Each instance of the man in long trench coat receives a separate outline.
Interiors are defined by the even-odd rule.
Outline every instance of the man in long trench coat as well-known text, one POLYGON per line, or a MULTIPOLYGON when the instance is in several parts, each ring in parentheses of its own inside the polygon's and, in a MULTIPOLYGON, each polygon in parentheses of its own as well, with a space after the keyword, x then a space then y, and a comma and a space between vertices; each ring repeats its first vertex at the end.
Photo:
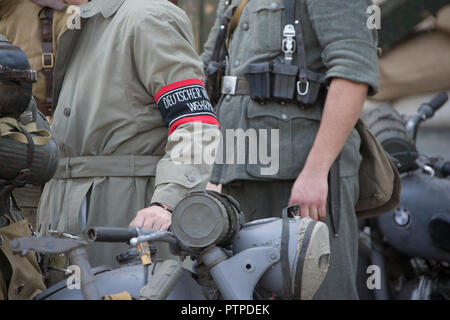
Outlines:
MULTIPOLYGON (((91 226, 127 227, 133 219, 134 226, 163 230, 168 228, 171 218, 170 211, 189 191, 205 187, 211 171, 211 162, 203 161, 194 165, 175 161, 171 154, 184 139, 170 139, 182 130, 194 137, 194 126, 196 136, 218 136, 218 123, 204 88, 202 63, 194 50, 192 27, 188 18, 183 11, 167 0, 93 0, 80 6, 80 28, 66 31, 60 38, 55 67, 54 99, 58 102, 54 114, 52 133, 60 147, 60 164, 54 177, 45 187, 38 210, 38 231, 42 236, 53 230, 82 234, 91 226)), ((125 249, 125 245, 92 244, 87 248, 92 266, 116 264, 115 256, 125 249)), ((215 144, 214 139, 198 140, 203 148, 215 144)))

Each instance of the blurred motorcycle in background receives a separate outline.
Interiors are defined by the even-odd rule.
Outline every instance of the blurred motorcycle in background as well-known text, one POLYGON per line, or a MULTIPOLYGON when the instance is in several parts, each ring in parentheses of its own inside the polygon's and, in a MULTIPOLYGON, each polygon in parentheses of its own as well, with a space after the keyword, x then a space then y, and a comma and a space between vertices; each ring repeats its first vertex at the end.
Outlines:
MULTIPOLYGON (((402 190, 400 206, 395 210, 378 217, 359 221, 360 232, 359 241, 358 290, 361 299, 394 300, 449 300, 450 293, 450 159, 419 154, 416 147, 416 137, 419 126, 425 121, 433 117, 436 111, 448 101, 448 94, 444 92, 434 97, 430 102, 421 105, 415 115, 402 115, 389 105, 382 105, 364 113, 364 120, 396 164, 402 177, 402 190)), ((449 142, 441 148, 450 148, 449 142)))

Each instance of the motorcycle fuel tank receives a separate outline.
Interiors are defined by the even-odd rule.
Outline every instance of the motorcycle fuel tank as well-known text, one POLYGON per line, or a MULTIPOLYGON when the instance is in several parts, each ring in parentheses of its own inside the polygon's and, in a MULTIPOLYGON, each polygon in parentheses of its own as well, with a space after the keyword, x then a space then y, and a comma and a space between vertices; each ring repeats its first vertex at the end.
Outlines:
POLYGON ((379 216, 377 219, 379 227, 382 233, 391 246, 403 253, 411 257, 415 256, 442 261, 450 262, 450 179, 444 179, 436 177, 417 171, 402 177, 402 191, 400 205, 395 211, 379 216))

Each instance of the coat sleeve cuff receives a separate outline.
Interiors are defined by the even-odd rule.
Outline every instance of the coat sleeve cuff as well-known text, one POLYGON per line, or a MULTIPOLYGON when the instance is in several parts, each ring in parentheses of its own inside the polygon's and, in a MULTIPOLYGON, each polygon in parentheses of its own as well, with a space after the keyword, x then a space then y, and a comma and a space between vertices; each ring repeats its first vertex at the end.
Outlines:
POLYGON ((379 85, 379 73, 377 59, 377 50, 373 43, 367 41, 356 39, 342 40, 334 42, 325 47, 323 54, 323 60, 328 69, 325 79, 328 83, 333 78, 341 78, 360 83, 366 83, 369 87, 369 97, 377 93, 379 85))

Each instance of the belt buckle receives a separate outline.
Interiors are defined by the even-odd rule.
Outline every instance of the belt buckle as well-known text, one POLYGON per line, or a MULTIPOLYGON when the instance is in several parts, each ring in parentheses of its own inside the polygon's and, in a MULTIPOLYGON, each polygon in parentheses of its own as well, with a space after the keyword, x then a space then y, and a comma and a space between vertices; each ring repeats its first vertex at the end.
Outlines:
POLYGON ((237 79, 237 77, 235 76, 225 76, 223 77, 222 86, 222 94, 234 95, 236 91, 237 79))
POLYGON ((53 53, 43 53, 41 57, 41 59, 42 65, 44 69, 51 68, 55 67, 54 66, 54 57, 53 53), (46 57, 50 57, 50 63, 48 64, 45 63, 45 59, 46 57))

